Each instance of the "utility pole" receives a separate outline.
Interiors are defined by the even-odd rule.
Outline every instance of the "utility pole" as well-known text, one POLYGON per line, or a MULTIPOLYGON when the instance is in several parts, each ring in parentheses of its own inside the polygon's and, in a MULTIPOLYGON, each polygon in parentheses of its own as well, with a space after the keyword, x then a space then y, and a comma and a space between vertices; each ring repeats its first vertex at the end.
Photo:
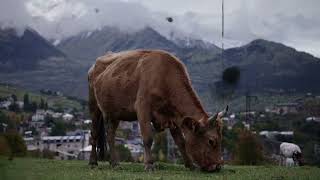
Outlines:
MULTIPOLYGON (((256 96, 250 95, 250 93, 248 90, 245 97, 246 97, 246 105, 245 120, 248 125, 250 119, 249 114, 251 111, 251 100, 254 100, 255 102, 258 101, 258 97, 256 96)), ((250 123, 251 125, 251 122, 250 123)))

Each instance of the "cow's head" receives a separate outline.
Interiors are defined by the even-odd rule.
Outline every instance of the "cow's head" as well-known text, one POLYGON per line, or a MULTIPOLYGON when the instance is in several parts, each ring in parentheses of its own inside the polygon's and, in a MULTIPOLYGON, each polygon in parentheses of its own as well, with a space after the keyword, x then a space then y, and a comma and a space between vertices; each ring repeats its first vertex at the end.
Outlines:
POLYGON ((182 126, 185 138, 186 151, 189 156, 193 161, 196 164, 203 170, 212 172, 213 171, 219 171, 223 163, 221 159, 221 151, 222 131, 223 125, 222 118, 227 111, 228 107, 223 111, 218 113, 214 116, 206 119, 198 120, 193 119, 189 117, 184 118, 182 126))
POLYGON ((294 152, 293 153, 292 157, 294 162, 300 166, 303 166, 304 164, 304 162, 303 157, 301 152, 296 151, 294 152))

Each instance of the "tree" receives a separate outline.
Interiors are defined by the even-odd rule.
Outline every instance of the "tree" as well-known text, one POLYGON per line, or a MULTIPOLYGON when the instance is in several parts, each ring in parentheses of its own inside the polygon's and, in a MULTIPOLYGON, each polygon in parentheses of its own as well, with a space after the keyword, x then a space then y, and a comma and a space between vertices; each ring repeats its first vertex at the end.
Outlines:
POLYGON ((24 94, 24 101, 23 99, 24 105, 24 111, 28 112, 29 110, 30 112, 30 105, 29 96, 26 92, 26 94, 24 94))
POLYGON ((4 136, 10 148, 10 155, 11 157, 16 156, 25 156, 26 154, 27 149, 24 141, 21 136, 17 132, 13 131, 11 132, 5 133, 4 136))
POLYGON ((167 133, 168 132, 164 131, 160 133, 157 133, 154 138, 154 144, 152 149, 152 153, 156 161, 157 160, 166 161, 167 159, 166 155, 167 153, 167 133))
POLYGON ((45 109, 45 103, 43 99, 44 98, 41 98, 39 108, 41 109, 45 109))
POLYGON ((12 112, 9 112, 5 113, 1 111, 0 112, 0 132, 5 132, 9 130, 15 130, 17 126, 16 121, 18 118, 17 119, 17 114, 12 112))
POLYGON ((17 96, 14 94, 11 95, 11 96, 14 102, 18 101, 17 100, 17 96))
POLYGON ((9 106, 9 111, 16 112, 20 112, 20 110, 19 105, 15 102, 14 102, 10 105, 9 106))
POLYGON ((320 100, 316 99, 308 99, 310 100, 306 100, 303 105, 303 110, 305 114, 312 116, 320 116, 320 100))
POLYGON ((31 104, 30 109, 31 111, 35 113, 36 112, 38 107, 37 103, 33 101, 31 104))
POLYGON ((120 158, 119 160, 122 161, 128 162, 132 162, 133 160, 132 155, 131 157, 131 153, 129 149, 122 145, 116 145, 116 147, 118 154, 120 158))
POLYGON ((226 148, 228 150, 230 157, 226 159, 233 159, 231 158, 235 156, 234 155, 236 148, 236 144, 238 136, 238 132, 243 130, 244 127, 240 128, 240 125, 244 126, 243 125, 242 123, 239 123, 238 128, 234 126, 234 128, 230 129, 229 130, 225 124, 223 131, 223 137, 222 142, 223 148, 226 148))
POLYGON ((52 136, 62 136, 66 135, 66 127, 64 122, 60 120, 59 120, 55 122, 54 121, 54 125, 50 134, 52 136))
POLYGON ((4 136, 0 136, 0 155, 5 156, 9 156, 11 152, 9 145, 5 137, 4 136))
POLYGON ((44 109, 47 110, 48 110, 48 102, 45 102, 44 109))
POLYGON ((240 132, 237 144, 236 157, 236 161, 238 164, 245 165, 256 165, 264 161, 262 150, 262 146, 256 136, 249 131, 248 130, 244 130, 240 132))

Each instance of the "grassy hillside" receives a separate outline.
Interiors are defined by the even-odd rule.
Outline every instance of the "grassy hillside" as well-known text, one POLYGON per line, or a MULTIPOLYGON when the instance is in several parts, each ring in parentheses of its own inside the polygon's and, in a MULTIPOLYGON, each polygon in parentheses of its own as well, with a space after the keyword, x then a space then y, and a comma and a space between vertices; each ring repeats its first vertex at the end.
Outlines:
POLYGON ((16 180, 20 179, 33 180, 51 180, 55 179, 60 180, 86 179, 85 180, 119 179, 123 180, 128 179, 158 179, 172 179, 176 180, 181 179, 225 179, 230 180, 234 179, 238 180, 245 179, 275 179, 279 180, 286 179, 318 179, 320 176, 320 168, 306 166, 304 167, 292 167, 290 168, 274 166, 226 166, 220 173, 207 173, 195 171, 190 171, 179 165, 165 164, 164 163, 158 164, 158 169, 154 172, 148 173, 143 171, 143 164, 137 164, 121 163, 121 169, 111 169, 107 163, 100 163, 100 168, 90 169, 86 161, 62 161, 38 159, 22 159, 18 158, 10 161, 0 157, 0 180, 16 180))
POLYGON ((69 99, 66 97, 62 96, 58 96, 44 95, 39 93, 31 92, 27 90, 21 88, 10 86, 0 85, 0 97, 7 97, 13 94, 14 94, 17 96, 18 100, 23 101, 23 98, 24 94, 28 93, 30 101, 34 101, 38 103, 39 104, 42 97, 49 105, 49 107, 56 108, 69 108, 71 109, 75 108, 79 110, 81 109, 81 104, 77 101, 69 99))

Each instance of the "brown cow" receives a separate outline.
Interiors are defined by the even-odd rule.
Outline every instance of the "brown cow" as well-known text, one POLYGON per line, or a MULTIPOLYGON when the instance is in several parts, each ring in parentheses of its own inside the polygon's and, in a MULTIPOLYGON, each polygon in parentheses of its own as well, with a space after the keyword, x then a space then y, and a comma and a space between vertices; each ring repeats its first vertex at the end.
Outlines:
POLYGON ((189 168, 194 168, 193 163, 197 164, 202 170, 209 171, 220 170, 222 162, 221 159, 222 119, 223 113, 218 113, 214 118, 209 118, 191 85, 189 77, 185 67, 177 58, 167 52, 156 50, 136 50, 117 53, 108 53, 104 56, 98 58, 96 62, 89 71, 88 79, 89 81, 89 106, 92 117, 92 139, 91 137, 92 150, 89 164, 93 165, 97 165, 97 155, 96 148, 103 154, 105 146, 104 131, 104 124, 106 125, 107 139, 110 150, 110 164, 114 166, 118 165, 114 144, 115 132, 118 126, 120 120, 125 121, 134 121, 138 119, 144 146, 144 162, 146 170, 152 170, 154 166, 151 154, 151 146, 153 142, 152 126, 159 131, 169 128, 174 140, 178 147, 184 159, 185 166, 189 168))

